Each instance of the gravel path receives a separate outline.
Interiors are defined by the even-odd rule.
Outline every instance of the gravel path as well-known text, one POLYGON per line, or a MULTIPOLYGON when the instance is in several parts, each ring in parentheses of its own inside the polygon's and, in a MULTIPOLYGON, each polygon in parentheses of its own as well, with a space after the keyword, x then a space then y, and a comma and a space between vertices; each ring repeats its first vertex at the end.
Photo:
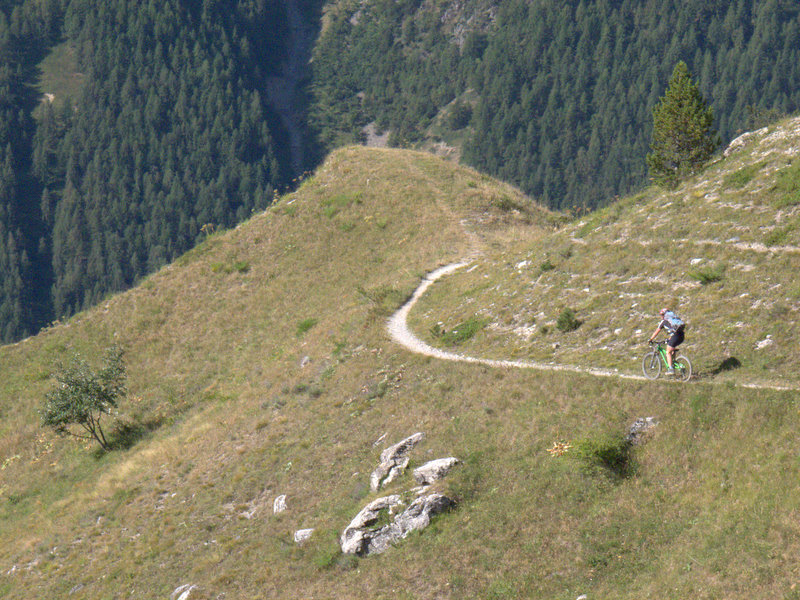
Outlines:
MULTIPOLYGON (((435 281, 469 264, 469 262, 459 262, 440 267, 426 276, 410 298, 387 322, 387 330, 392 340, 412 352, 448 361, 472 363, 501 368, 519 368, 582 373, 605 377, 614 377, 631 380, 646 381, 644 376, 621 372, 614 370, 547 363, 525 360, 496 360, 469 356, 434 348, 416 336, 409 328, 407 322, 408 315, 415 304, 435 281)), ((741 387, 756 389, 769 389, 781 391, 797 390, 798 388, 781 386, 741 383, 741 387)))
POLYGON ((444 266, 432 272, 425 277, 410 299, 388 320, 387 328, 392 340, 412 352, 444 360, 479 364, 493 367, 514 368, 524 368, 544 370, 587 373, 598 376, 615 377, 637 380, 646 380, 643 376, 622 373, 613 370, 599 369, 522 360, 496 360, 469 356, 432 347, 416 336, 409 328, 407 324, 407 316, 414 305, 419 299, 436 280, 465 266, 470 263, 462 262, 444 266))

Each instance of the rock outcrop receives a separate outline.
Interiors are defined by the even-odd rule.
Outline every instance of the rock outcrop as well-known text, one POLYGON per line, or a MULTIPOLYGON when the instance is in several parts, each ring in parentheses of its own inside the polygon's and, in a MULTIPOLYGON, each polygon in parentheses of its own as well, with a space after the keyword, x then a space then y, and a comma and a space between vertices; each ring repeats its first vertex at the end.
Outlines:
POLYGON ((758 130, 747 132, 732 140, 723 152, 723 156, 727 157, 736 152, 742 149, 755 137, 766 135, 769 131, 767 127, 765 127, 758 130))
POLYGON ((431 517, 446 510, 455 504, 451 499, 440 493, 432 493, 415 499, 404 511, 396 515, 392 521, 387 524, 380 526, 382 515, 392 516, 403 503, 400 495, 393 495, 376 499, 361 510, 341 535, 340 542, 343 553, 361 555, 380 554, 413 531, 423 529, 429 525, 431 517))
POLYGON ((377 491, 381 488, 398 478, 403 472, 408 465, 409 459, 409 453, 424 437, 424 433, 418 432, 396 444, 385 449, 380 456, 380 464, 372 473, 370 479, 370 485, 373 492, 377 491))

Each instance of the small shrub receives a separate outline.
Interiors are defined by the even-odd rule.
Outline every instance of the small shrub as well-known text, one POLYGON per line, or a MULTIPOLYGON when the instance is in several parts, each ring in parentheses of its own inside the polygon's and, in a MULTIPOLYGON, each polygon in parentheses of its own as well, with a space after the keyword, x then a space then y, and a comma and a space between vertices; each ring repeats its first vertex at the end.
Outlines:
POLYGON ((463 343, 470 339, 488 324, 488 319, 482 319, 474 316, 457 325, 450 331, 444 330, 438 323, 431 328, 431 333, 435 338, 440 339, 445 345, 458 345, 463 343))
POLYGON ((551 270, 555 269, 555 265, 548 259, 546 259, 540 266, 540 271, 543 272, 551 271, 551 270))
POLYGON ((723 268, 720 266, 703 269, 694 270, 687 273, 690 277, 698 281, 703 285, 707 285, 719 281, 723 278, 723 268))
POLYGON ((556 323, 556 327, 563 333, 571 332, 579 328, 582 323, 576 316, 573 310, 567 307, 559 316, 556 323))
POLYGON ((568 454, 581 462, 584 469, 591 474, 601 471, 605 471, 615 476, 622 478, 629 476, 633 470, 632 444, 621 434, 600 433, 581 439, 574 443, 574 452, 568 454))
POLYGON ((504 195, 499 198, 494 198, 491 200, 491 204, 496 207, 505 212, 515 211, 524 212, 524 207, 519 203, 513 200, 509 196, 504 195))
POLYGON ((400 290, 387 285, 383 285, 374 288, 368 289, 358 286, 357 291, 372 304, 370 311, 374 317, 384 317, 393 313, 405 301, 406 297, 400 290))
POLYGON ((106 350, 102 368, 96 372, 79 356, 73 356, 68 365, 60 365, 55 376, 57 383, 46 395, 42 415, 42 423, 61 435, 70 435, 82 439, 94 440, 106 451, 113 449, 101 428, 101 419, 104 414, 109 414, 117 405, 118 400, 126 395, 126 371, 122 357, 124 352, 118 347, 114 346, 106 350), (77 433, 73 426, 79 427, 77 433))
POLYGON ((307 318, 300 321, 297 326, 296 332, 297 336, 301 336, 308 331, 317 324, 318 320, 314 318, 307 318))
POLYGON ((240 273, 247 273, 250 269, 250 263, 247 261, 235 261, 227 263, 217 262, 211 265, 212 272, 217 273, 231 274, 235 272, 240 273))

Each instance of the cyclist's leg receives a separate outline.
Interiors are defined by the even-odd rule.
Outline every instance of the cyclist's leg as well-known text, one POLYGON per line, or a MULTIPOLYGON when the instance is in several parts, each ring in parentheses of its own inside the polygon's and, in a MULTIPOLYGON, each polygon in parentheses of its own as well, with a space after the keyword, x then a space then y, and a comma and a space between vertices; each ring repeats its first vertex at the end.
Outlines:
POLYGON ((671 336, 667 341, 667 361, 671 371, 674 367, 674 355, 678 346, 684 341, 684 333, 682 329, 679 329, 671 335, 671 336))

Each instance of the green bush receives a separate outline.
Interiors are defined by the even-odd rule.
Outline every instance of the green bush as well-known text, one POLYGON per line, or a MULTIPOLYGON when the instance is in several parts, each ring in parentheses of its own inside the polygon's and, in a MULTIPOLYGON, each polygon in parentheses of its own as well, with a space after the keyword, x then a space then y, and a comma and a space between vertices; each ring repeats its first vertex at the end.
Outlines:
POLYGON ((46 395, 42 415, 42 425, 52 428, 57 434, 74 436, 81 439, 96 440, 105 451, 112 450, 101 426, 101 417, 116 408, 118 400, 126 395, 126 370, 122 359, 123 351, 118 347, 114 346, 106 350, 103 367, 98 371, 93 370, 86 361, 74 355, 68 365, 60 365, 54 377, 57 383, 46 395), (78 427, 77 433, 74 426, 78 427))
POLYGON ((297 326, 296 332, 297 336, 301 336, 308 331, 317 324, 318 320, 314 318, 307 318, 300 321, 297 326))
POLYGON ((723 269, 720 265, 716 267, 696 270, 688 272, 689 276, 704 285, 719 281, 723 278, 723 269))
POLYGON ((470 339, 488 324, 488 319, 481 319, 474 316, 455 326, 452 330, 448 331, 444 330, 438 323, 431 328, 431 333, 434 337, 439 339, 447 345, 458 345, 463 343, 470 339))
POLYGON ((574 445, 574 452, 569 454, 582 463, 583 468, 590 473, 605 471, 615 476, 623 478, 629 476, 633 471, 632 443, 620 434, 600 433, 578 440, 574 445))
POLYGON ((573 310, 567 307, 559 316, 556 323, 556 327, 563 333, 564 333, 576 330, 583 323, 576 316, 573 310))

